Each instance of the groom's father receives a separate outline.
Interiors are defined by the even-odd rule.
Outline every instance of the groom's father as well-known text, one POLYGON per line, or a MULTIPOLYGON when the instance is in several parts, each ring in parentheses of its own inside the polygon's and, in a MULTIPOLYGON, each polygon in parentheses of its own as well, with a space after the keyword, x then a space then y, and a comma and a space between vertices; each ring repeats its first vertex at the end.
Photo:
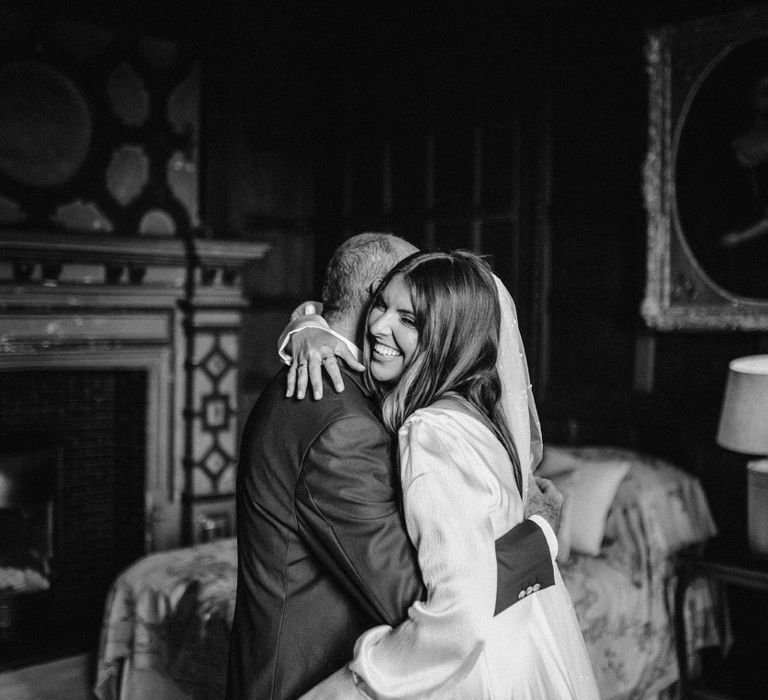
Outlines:
MULTIPOLYGON (((297 698, 350 660, 356 638, 365 630, 380 623, 395 626, 406 617, 408 607, 424 594, 415 554, 402 519, 392 439, 378 419, 375 405, 364 389, 359 375, 341 366, 347 388, 342 394, 327 390, 321 401, 298 401, 286 397, 287 368, 280 371, 262 393, 246 422, 241 444, 237 489, 238 587, 229 658, 227 697, 231 700, 286 700, 297 698)), ((416 248, 390 234, 361 234, 346 241, 336 252, 328 267, 323 293, 324 317, 333 330, 361 346, 365 309, 371 284, 416 248)), ((536 583, 547 585, 553 578, 550 550, 542 528, 528 519, 497 542, 500 571, 499 589, 510 592, 509 600, 536 583)))

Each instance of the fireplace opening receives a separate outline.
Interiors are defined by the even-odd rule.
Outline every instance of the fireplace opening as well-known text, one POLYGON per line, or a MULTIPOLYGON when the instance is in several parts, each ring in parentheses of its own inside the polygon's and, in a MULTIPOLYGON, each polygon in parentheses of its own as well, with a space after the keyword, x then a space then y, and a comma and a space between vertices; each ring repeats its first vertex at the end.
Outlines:
POLYGON ((102 611, 108 587, 118 573, 144 553, 146 461, 147 371, 139 369, 65 369, 0 371, 0 668, 18 666, 42 659, 93 650, 97 644, 102 611))
POLYGON ((0 448, 0 590, 5 594, 26 594, 50 589, 51 563, 53 548, 53 510, 59 452, 55 447, 46 448, 34 447, 40 444, 39 435, 37 442, 30 439, 14 446, 3 444, 0 448))
POLYGON ((47 441, 40 435, 26 436, 15 435, 0 442, 0 649, 10 650, 22 644, 27 630, 36 623, 36 619, 49 605, 53 566, 54 504, 57 488, 56 483, 61 453, 55 445, 45 446, 47 441))

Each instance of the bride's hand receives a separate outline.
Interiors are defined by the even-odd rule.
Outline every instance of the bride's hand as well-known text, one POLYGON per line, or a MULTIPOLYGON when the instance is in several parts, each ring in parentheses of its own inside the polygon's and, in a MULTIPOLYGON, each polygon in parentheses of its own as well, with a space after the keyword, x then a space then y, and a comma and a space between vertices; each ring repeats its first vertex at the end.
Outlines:
POLYGON ((343 359, 352 370, 362 371, 365 367, 358 362, 348 347, 339 339, 324 329, 316 328, 304 328, 292 334, 290 350, 292 357, 292 363, 288 372, 287 381, 286 397, 294 396, 300 400, 304 398, 308 383, 312 385, 314 399, 321 399, 323 392, 322 367, 326 371, 336 391, 341 392, 345 389, 337 358, 343 359))

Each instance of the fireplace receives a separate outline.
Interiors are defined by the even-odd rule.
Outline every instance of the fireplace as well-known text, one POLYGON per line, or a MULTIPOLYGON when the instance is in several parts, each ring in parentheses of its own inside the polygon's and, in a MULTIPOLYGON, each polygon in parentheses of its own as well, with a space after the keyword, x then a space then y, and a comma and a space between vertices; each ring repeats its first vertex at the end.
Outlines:
POLYGON ((211 523, 223 524, 216 535, 233 534, 234 477, 239 426, 238 358, 241 314, 246 306, 239 285, 239 270, 264 256, 266 244, 202 241, 192 246, 177 239, 118 241, 77 234, 0 233, 0 454, 13 441, 16 466, 0 467, 0 499, 4 484, 13 480, 15 492, 34 491, 38 500, 23 507, 23 513, 0 512, 19 533, 7 560, 28 565, 8 574, 8 580, 29 579, 29 588, 22 592, 0 582, 0 668, 95 648, 105 595, 116 574, 143 554, 191 543, 211 536, 211 523), (19 459, 30 465, 44 443, 56 457, 20 478, 19 459), (19 554, 24 539, 35 542, 26 555, 19 554))

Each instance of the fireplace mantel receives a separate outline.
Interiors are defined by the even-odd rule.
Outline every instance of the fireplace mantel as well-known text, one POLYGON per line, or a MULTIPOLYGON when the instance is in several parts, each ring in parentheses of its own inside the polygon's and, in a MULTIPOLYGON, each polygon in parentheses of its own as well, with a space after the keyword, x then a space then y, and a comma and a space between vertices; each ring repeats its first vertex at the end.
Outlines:
POLYGON ((129 285, 135 287, 181 288, 191 280, 195 285, 213 292, 222 288, 236 288, 239 276, 247 266, 265 257, 271 247, 267 242, 203 239, 119 237, 84 233, 0 230, 0 266, 0 283, 24 284, 38 282, 50 286, 66 284, 83 285, 129 285))
POLYGON ((203 267, 238 269, 248 262, 263 258, 270 247, 269 243, 194 238, 186 244, 182 238, 156 238, 120 237, 92 234, 61 232, 0 230, 0 258, 65 263, 65 262, 149 266, 186 267, 190 247, 197 262, 203 267))
POLYGON ((0 230, 0 371, 42 368, 143 367, 149 372, 148 392, 146 513, 149 549, 162 549, 197 540, 212 518, 233 520, 233 499, 238 437, 238 367, 241 315, 246 304, 240 280, 247 267, 257 266, 269 252, 270 244, 262 242, 167 238, 131 238, 62 232, 0 230))

